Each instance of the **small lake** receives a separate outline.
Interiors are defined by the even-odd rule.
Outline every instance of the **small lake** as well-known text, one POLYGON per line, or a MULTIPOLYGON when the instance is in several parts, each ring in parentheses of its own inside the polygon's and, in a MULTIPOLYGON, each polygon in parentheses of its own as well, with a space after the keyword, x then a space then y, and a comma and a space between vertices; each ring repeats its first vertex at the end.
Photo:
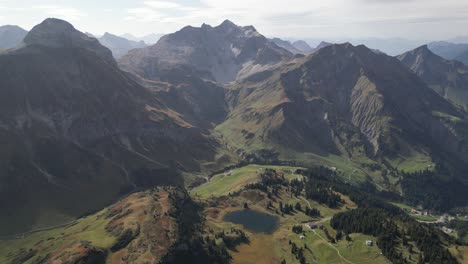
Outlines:
POLYGON ((236 211, 229 213, 222 219, 226 222, 231 222, 237 224, 243 225, 247 229, 253 232, 258 233, 271 233, 275 231, 278 227, 279 222, 279 218, 275 216, 268 214, 260 212, 253 210, 248 209, 236 211))

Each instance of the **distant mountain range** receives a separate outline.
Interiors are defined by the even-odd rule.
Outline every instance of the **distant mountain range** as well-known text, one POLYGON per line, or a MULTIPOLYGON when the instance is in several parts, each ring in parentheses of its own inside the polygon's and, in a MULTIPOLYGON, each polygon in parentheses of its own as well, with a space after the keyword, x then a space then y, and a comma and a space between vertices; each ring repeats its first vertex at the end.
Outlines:
POLYGON ((456 60, 468 65, 468 44, 457 44, 449 42, 433 42, 428 44, 428 48, 434 53, 446 59, 451 60, 456 60))
POLYGON ((114 58, 118 59, 127 54, 130 50, 138 48, 143 48, 147 46, 144 41, 140 41, 138 42, 126 39, 106 32, 105 34, 98 39, 100 43, 104 46, 108 48, 112 51, 114 58))
POLYGON ((27 34, 27 31, 17 26, 7 25, 5 26, 0 26, 0 49, 8 49, 13 48, 19 45, 27 34))
POLYGON ((307 43, 307 42, 299 40, 292 43, 290 41, 279 39, 281 38, 274 38, 270 40, 277 45, 289 51, 294 54, 303 54, 305 55, 310 54, 322 48, 333 44, 330 43, 324 42, 322 42, 315 48, 310 47, 307 43))

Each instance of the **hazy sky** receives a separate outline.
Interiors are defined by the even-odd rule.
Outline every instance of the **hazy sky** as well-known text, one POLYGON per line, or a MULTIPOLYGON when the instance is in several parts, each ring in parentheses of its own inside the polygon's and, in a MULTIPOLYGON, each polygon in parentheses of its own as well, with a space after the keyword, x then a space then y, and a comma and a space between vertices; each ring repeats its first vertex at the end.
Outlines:
POLYGON ((203 22, 216 26, 226 18, 240 25, 254 25, 263 35, 298 38, 318 38, 316 39, 378 37, 382 38, 399 37, 414 39, 444 39, 462 35, 468 35, 468 0, 188 0, 166 1, 137 0, 0 0, 0 24, 16 24, 28 29, 48 17, 55 17, 67 20, 80 30, 100 34, 106 31, 117 34, 130 33, 139 36, 151 33, 169 33, 177 30, 186 25, 200 26, 203 22))

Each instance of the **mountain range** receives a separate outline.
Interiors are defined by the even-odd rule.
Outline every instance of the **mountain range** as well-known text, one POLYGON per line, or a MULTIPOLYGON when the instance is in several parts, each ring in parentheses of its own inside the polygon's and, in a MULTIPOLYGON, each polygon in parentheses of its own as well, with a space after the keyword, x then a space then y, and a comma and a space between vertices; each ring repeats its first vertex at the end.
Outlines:
MULTIPOLYGON (((433 54, 426 45, 395 58, 360 45, 323 43, 313 50, 304 42, 289 43, 278 39, 270 40, 261 34, 252 26, 239 26, 228 20, 217 26, 186 27, 174 33, 165 35, 154 45, 134 48, 119 37, 107 34, 98 40, 78 31, 65 20, 48 19, 35 27, 24 37, 23 45, 0 54, 0 129, 2 145, 0 167, 0 206, 3 210, 0 220, 0 234, 9 234, 65 222, 99 209, 131 192, 159 185, 191 186, 203 181, 212 174, 237 165, 252 163, 310 166, 324 165, 347 173, 356 185, 368 183, 381 190, 403 198, 406 194, 401 185, 406 173, 433 170, 440 184, 435 191, 446 188, 448 181, 456 179, 461 189, 466 186, 468 118, 465 109, 467 105, 466 67, 461 63, 445 59, 433 54)), ((467 206, 456 202, 452 206, 467 206)))
POLYGON ((319 50, 320 49, 327 46, 332 45, 332 44, 327 42, 323 42, 319 43, 317 47, 315 48, 310 47, 305 41, 299 40, 292 43, 290 41, 279 39, 281 38, 274 38, 270 40, 278 46, 283 48, 294 54, 302 54, 307 55, 319 50))

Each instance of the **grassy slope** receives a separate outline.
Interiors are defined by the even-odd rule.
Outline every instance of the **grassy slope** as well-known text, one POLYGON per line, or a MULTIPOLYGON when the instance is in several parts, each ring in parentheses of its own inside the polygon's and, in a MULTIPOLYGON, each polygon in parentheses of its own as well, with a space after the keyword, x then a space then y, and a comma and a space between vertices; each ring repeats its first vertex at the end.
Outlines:
MULTIPOLYGON (((31 235, 27 236, 22 239, 6 240, 0 240, 0 263, 11 263, 15 255, 13 253, 22 248, 26 249, 35 248, 40 249, 40 255, 44 256, 60 248, 66 243, 70 244, 81 241, 89 241, 94 246, 102 248, 108 248, 114 243, 116 238, 105 231, 105 226, 112 220, 103 218, 104 211, 97 212, 99 213, 78 220, 76 224, 69 227, 60 228, 42 232, 35 233, 31 235)), ((32 263, 33 258, 25 263, 32 263)))
MULTIPOLYGON (((228 230, 232 227, 241 228, 246 232, 251 240, 249 244, 243 244, 231 253, 233 257, 233 263, 278 263, 284 258, 288 264, 298 262, 290 252, 289 239, 299 246, 307 244, 310 250, 305 253, 309 263, 387 263, 384 257, 380 255, 380 251, 376 246, 372 247, 365 246, 365 240, 371 239, 375 241, 375 238, 361 234, 352 234, 353 242, 348 242, 344 240, 332 245, 321 239, 318 235, 325 239, 323 231, 317 230, 318 236, 311 230, 306 230, 306 239, 302 240, 290 230, 293 226, 312 219, 301 212, 280 217, 280 227, 273 234, 265 234, 253 233, 241 226, 223 221, 223 216, 232 211, 241 209, 244 202, 248 202, 251 209, 273 214, 271 210, 266 209, 266 201, 255 191, 244 191, 240 196, 221 198, 222 202, 213 207, 206 208, 208 227, 216 231, 228 230), (338 249, 343 257, 340 257, 334 246, 338 249)), ((258 181, 256 174, 259 166, 251 165, 246 167, 235 170, 232 176, 216 175, 213 180, 193 190, 192 194, 197 193, 202 200, 212 201, 218 199, 210 195, 210 191, 221 187, 223 191, 212 193, 216 196, 225 195, 231 190, 239 190, 243 184, 258 181)), ((301 203, 303 209, 309 205, 321 211, 322 217, 318 221, 323 222, 333 236, 335 231, 329 226, 329 219, 335 214, 356 206, 347 197, 343 197, 346 203, 342 208, 332 209, 312 201, 305 202, 304 197, 295 198, 285 191, 281 191, 281 198, 272 204, 275 208, 279 208, 279 201, 290 204, 301 203)), ((292 167, 275 167, 279 171, 290 171, 292 167)), ((289 178, 297 177, 297 175, 289 174, 289 178)))
POLYGON ((237 191, 247 184, 257 182, 258 180, 258 172, 266 168, 273 169, 284 172, 287 179, 291 179, 296 178, 301 176, 293 173, 298 168, 290 167, 271 166, 263 165, 249 165, 244 167, 235 169, 232 170, 232 175, 228 176, 224 173, 219 174, 214 176, 210 179, 209 184, 204 184, 190 191, 192 195, 197 195, 202 197, 227 195, 231 192, 237 191))
MULTIPOLYGON (((71 249, 71 253, 64 256, 70 258, 78 254, 76 245, 80 243, 87 243, 92 247, 98 248, 108 252, 107 263, 120 263, 122 257, 126 257, 133 263, 142 263, 153 260, 157 261, 164 255, 175 240, 177 232, 174 220, 167 214, 171 208, 168 191, 148 191, 143 193, 135 193, 111 206, 92 215, 79 219, 73 224, 69 226, 31 234, 20 239, 0 240, 0 263, 12 263, 21 250, 37 250, 36 254, 24 263, 33 263, 40 257, 44 257, 48 255, 65 259, 59 256, 66 249, 71 249), (116 252, 111 252, 110 248, 117 242, 119 236, 127 229, 133 231, 140 230, 140 235, 126 247, 116 252), (147 244, 151 251, 141 247, 147 244)), ((67 261, 59 263, 67 263, 67 261)))

